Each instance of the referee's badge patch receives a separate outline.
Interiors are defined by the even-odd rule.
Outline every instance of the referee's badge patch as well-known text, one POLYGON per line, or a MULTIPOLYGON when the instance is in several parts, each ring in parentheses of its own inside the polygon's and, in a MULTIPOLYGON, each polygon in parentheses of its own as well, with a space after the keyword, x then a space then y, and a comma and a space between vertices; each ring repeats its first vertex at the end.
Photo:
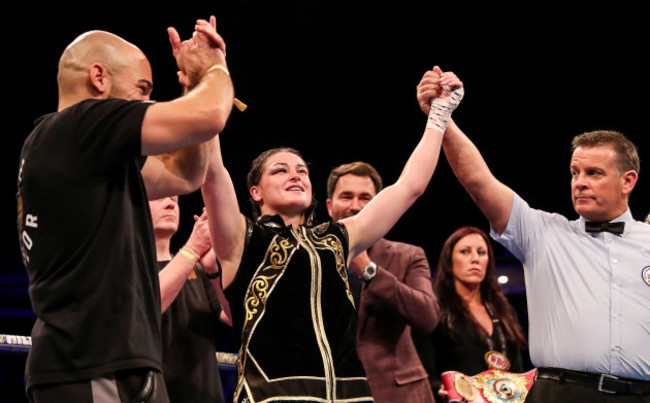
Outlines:
POLYGON ((642 273, 642 277, 645 283, 649 286, 650 286, 650 266, 647 266, 643 268, 642 273))

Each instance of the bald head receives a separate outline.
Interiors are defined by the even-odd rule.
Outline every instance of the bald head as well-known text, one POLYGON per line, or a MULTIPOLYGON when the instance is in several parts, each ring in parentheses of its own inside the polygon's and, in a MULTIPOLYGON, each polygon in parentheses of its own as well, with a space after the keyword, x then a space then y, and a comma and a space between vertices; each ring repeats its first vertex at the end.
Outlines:
POLYGON ((145 80, 151 81, 151 74, 149 62, 144 54, 139 48, 116 35, 105 31, 89 31, 76 38, 64 51, 59 62, 58 82, 59 88, 59 110, 88 98, 107 98, 111 93, 117 79, 129 73, 141 74, 145 80), (108 78, 108 81, 101 81, 102 78, 108 78), (94 81, 100 79, 99 83, 94 81))

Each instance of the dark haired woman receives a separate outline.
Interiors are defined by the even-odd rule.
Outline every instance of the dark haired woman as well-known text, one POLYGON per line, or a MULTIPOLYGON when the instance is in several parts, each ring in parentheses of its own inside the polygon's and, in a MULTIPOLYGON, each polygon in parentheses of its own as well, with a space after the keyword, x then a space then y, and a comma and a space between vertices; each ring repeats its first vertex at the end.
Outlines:
POLYGON ((439 87, 445 89, 433 103, 438 111, 432 113, 422 138, 409 159, 398 181, 381 192, 358 214, 335 223, 310 226, 310 207, 314 205, 308 166, 298 152, 287 148, 268 150, 256 159, 248 176, 250 195, 259 216, 251 220, 241 214, 230 176, 223 164, 218 138, 202 191, 210 222, 213 247, 222 268, 222 286, 229 303, 234 329, 241 338, 239 358, 239 379, 234 401, 372 401, 363 369, 355 351, 355 309, 347 278, 347 263, 386 233, 425 190, 436 166, 446 121, 462 96, 462 83, 452 74, 436 70, 440 73, 439 87))
MULTIPOLYGON (((462 227, 455 231, 445 242, 441 251, 434 280, 434 290, 439 302, 441 319, 426 344, 430 351, 420 350, 424 366, 430 372, 430 380, 435 394, 441 386, 440 375, 446 371, 457 371, 472 376, 492 368, 507 370, 513 372, 523 372, 523 367, 521 350, 526 344, 525 337, 515 315, 512 307, 501 290, 496 274, 494 254, 489 238, 484 231, 474 227, 462 227)), ((439 392, 437 399, 445 401, 439 392)))

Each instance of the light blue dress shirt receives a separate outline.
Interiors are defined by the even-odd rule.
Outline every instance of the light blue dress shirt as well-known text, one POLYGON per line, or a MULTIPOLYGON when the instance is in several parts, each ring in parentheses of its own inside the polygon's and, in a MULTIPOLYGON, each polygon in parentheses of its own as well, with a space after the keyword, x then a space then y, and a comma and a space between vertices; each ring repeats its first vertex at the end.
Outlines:
POLYGON ((587 372, 602 373, 637 379, 650 380, 650 225, 634 220, 629 210, 613 221, 625 221, 625 229, 621 236, 606 232, 589 234, 584 230, 584 217, 571 221, 560 215, 530 208, 526 202, 515 194, 511 215, 505 231, 500 237, 492 227, 490 235, 523 263, 525 278, 529 320, 529 346, 532 363, 538 367, 554 367, 587 372))

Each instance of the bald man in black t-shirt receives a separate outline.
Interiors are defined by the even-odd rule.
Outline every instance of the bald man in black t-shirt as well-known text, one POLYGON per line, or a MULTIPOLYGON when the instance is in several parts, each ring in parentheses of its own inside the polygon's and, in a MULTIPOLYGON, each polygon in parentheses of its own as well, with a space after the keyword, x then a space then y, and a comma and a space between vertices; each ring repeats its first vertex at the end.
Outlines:
POLYGON ((33 402, 68 401, 72 402, 129 401, 168 402, 161 374, 160 295, 148 199, 192 192, 200 186, 204 176, 211 139, 223 129, 233 104, 233 90, 225 60, 225 45, 216 32, 216 20, 196 22, 204 29, 183 43, 174 29, 168 31, 179 70, 179 78, 188 95, 168 102, 149 102, 153 84, 151 67, 146 57, 136 46, 113 34, 102 31, 87 32, 73 41, 61 56, 58 75, 59 103, 57 112, 41 117, 22 147, 18 180, 18 230, 23 258, 30 280, 29 293, 37 318, 32 331, 32 346, 27 360, 26 377, 28 395, 33 402))

